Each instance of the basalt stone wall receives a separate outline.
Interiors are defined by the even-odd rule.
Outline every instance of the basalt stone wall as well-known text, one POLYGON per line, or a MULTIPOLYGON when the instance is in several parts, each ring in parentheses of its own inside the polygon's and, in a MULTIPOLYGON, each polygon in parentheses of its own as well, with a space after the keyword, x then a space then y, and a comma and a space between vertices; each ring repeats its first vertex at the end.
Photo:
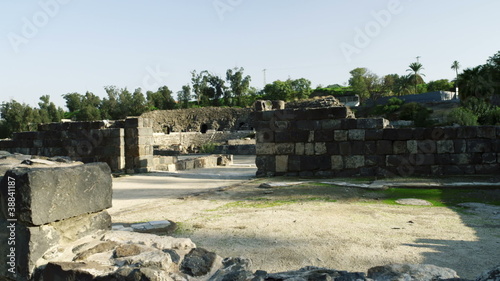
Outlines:
POLYGON ((116 121, 111 125, 105 121, 85 122, 75 122, 43 124, 38 126, 38 131, 15 133, 12 139, 0 141, 0 150, 5 150, 14 153, 52 157, 57 156, 67 156, 74 160, 86 163, 97 162, 106 162, 114 172, 126 170, 128 173, 149 171, 153 166, 153 133, 150 120, 143 118, 127 118, 126 120, 116 121))
POLYGON ((346 107, 330 107, 332 108, 291 109, 255 112, 256 136, 257 141, 256 145, 258 176, 273 176, 277 175, 304 176, 344 177, 357 175, 368 176, 454 175, 471 174, 492 174, 500 171, 500 126, 447 127, 425 128, 388 128, 388 121, 382 118, 366 119, 345 118, 351 115, 346 107))
POLYGON ((6 260, 0 264, 0 280, 30 280, 35 268, 43 263, 43 256, 47 257, 47 250, 60 244, 69 243, 102 230, 109 230, 111 226, 111 219, 106 210, 112 206, 112 180, 109 167, 104 163, 62 165, 57 167, 33 167, 21 164, 6 172, 0 181, 0 200, 2 212, 0 212, 0 241, 3 245, 0 249, 0 255, 6 260))

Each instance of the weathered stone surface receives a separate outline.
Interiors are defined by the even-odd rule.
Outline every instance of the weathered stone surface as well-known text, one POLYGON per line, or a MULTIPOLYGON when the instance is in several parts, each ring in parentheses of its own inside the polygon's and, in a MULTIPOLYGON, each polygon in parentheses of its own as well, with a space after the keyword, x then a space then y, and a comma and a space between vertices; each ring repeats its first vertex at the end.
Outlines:
POLYGON ((104 241, 112 241, 123 244, 140 244, 149 247, 154 247, 161 250, 166 249, 170 249, 189 250, 196 247, 196 246, 190 239, 186 238, 177 238, 165 236, 159 236, 151 234, 139 234, 131 232, 121 231, 113 231, 105 234, 102 239, 104 241))
POLYGON ((116 269, 112 266, 104 266, 97 263, 86 261, 88 262, 54 262, 48 263, 43 271, 42 276, 43 280, 95 280, 99 277, 103 278, 113 273, 116 269))
MULTIPOLYGON (((18 222, 14 223, 15 227, 16 251, 17 256, 16 265, 17 274, 21 280, 27 279, 32 273, 35 267, 37 260, 41 258, 48 249, 59 244, 71 242, 88 235, 97 233, 97 232, 111 228, 111 218, 107 212, 103 211, 98 213, 86 214, 40 226, 27 226, 18 222)), ((0 232, 0 242, 6 245, 10 234, 6 232, 0 232)), ((0 255, 5 256, 9 254, 7 247, 0 247, 0 255)), ((0 223, 1 229, 5 229, 12 223, 3 220, 0 223)), ((0 272, 7 272, 7 263, 0 263, 0 272)))
POLYGON ((368 271, 368 277, 378 281, 413 281, 411 280, 420 281, 433 281, 439 279, 460 278, 454 270, 427 264, 394 264, 392 265, 381 266, 370 268, 368 271))
POLYGON ((236 258, 227 258, 222 261, 223 267, 216 272, 210 279, 210 281, 245 281, 250 280, 255 276, 252 272, 252 264, 251 260, 243 257, 236 258))
POLYGON ((170 254, 164 252, 160 250, 149 251, 140 253, 136 255, 119 258, 114 259, 115 264, 119 266, 129 265, 137 267, 148 267, 155 268, 167 271, 167 272, 172 270, 174 266, 170 254))
POLYGON ((329 269, 310 266, 309 267, 305 267, 296 271, 291 271, 279 273, 269 274, 265 276, 264 280, 328 280, 346 280, 344 281, 366 280, 365 274, 357 272, 353 273, 350 273, 346 271, 340 271, 329 269))
POLYGON ((184 273, 196 277, 205 275, 212 271, 214 267, 219 267, 222 265, 217 264, 218 260, 218 256, 214 253, 206 250, 202 248, 195 248, 190 251, 184 258, 180 266, 180 270, 184 273))
POLYGON ((4 205, 7 201, 7 177, 14 178, 16 183, 16 202, 18 209, 16 216, 19 221, 31 225, 41 225, 89 213, 97 212, 111 207, 112 188, 111 177, 111 171, 106 163, 92 163, 90 164, 69 167, 47 168, 21 168, 8 171, 1 184, 2 200, 4 205))

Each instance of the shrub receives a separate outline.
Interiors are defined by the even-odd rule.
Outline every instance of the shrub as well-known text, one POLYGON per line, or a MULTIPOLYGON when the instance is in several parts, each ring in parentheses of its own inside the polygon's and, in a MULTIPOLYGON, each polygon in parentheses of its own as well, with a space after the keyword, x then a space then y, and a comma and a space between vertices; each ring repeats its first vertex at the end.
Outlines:
POLYGON ((500 125, 500 107, 496 106, 498 107, 493 108, 487 112, 483 115, 482 125, 500 125))
POLYGON ((217 145, 218 144, 212 143, 205 143, 207 144, 203 144, 200 148, 200 153, 209 154, 213 153, 214 152, 217 145))
POLYGON ((424 127, 432 125, 432 121, 429 119, 430 115, 433 111, 416 102, 405 104, 401 107, 400 119, 405 120, 410 120, 414 121, 416 127, 424 127))
POLYGON ((464 126, 474 126, 478 125, 478 116, 471 111, 463 107, 459 107, 459 108, 452 109, 448 115, 447 116, 447 121, 451 124, 456 124, 464 126))

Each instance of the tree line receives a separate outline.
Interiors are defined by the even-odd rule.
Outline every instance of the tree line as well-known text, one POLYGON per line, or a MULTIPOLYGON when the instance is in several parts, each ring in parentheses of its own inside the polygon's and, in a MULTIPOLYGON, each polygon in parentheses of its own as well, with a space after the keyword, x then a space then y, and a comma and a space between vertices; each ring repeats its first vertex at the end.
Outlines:
MULTIPOLYGON (((68 119, 80 121, 88 121, 106 119, 122 119, 128 116, 138 116, 147 111, 210 106, 244 107, 251 106, 256 99, 283 100, 287 101, 303 99, 318 96, 355 94, 363 101, 369 98, 375 100, 384 96, 397 96, 434 91, 452 91, 459 86, 461 99, 465 102, 472 97, 482 102, 488 104, 493 96, 500 94, 500 51, 487 60, 486 64, 466 69, 459 74, 460 65, 457 61, 453 62, 450 68, 456 72, 456 79, 452 81, 446 79, 424 82, 423 65, 418 61, 410 64, 404 75, 388 74, 380 77, 366 68, 356 68, 351 71, 348 85, 333 84, 325 87, 320 85, 313 89, 309 80, 305 78, 272 81, 260 90, 250 86, 251 77, 244 74, 244 68, 227 69, 224 78, 208 71, 192 71, 190 81, 174 94, 167 86, 162 86, 156 91, 148 91, 144 94, 140 87, 131 92, 126 88, 111 86, 105 86, 106 98, 101 98, 90 92, 82 94, 76 92, 64 94, 67 111, 55 106, 48 95, 41 96, 37 109, 13 100, 3 102, 0 109, 0 138, 10 137, 15 132, 34 130, 39 123, 58 122, 62 119, 68 119)), ((476 109, 474 114, 478 115, 479 120, 489 109, 480 110, 476 109)), ((475 109, 482 106, 468 106, 475 109)))

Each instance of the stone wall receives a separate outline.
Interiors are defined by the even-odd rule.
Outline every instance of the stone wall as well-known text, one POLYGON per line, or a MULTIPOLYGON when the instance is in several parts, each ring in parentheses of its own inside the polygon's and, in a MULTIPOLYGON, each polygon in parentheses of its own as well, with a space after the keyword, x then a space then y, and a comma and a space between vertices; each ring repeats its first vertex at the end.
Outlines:
POLYGON ((197 132, 176 132, 168 134, 158 133, 154 133, 154 143, 155 147, 171 149, 174 147, 178 148, 180 144, 185 148, 191 148, 189 147, 200 148, 203 144, 212 143, 222 144, 231 140, 235 140, 244 138, 254 133, 254 130, 226 131, 221 131, 209 130, 205 133, 197 132))
POLYGON ((207 130, 226 131, 249 130, 253 130, 253 123, 251 115, 252 109, 248 108, 230 108, 208 107, 202 108, 181 109, 173 110, 161 110, 144 113, 140 117, 151 119, 153 129, 155 133, 188 132, 203 132, 207 130))
POLYGON ((12 139, 0 141, 0 149, 14 153, 52 157, 57 156, 67 156, 74 160, 86 163, 97 162, 106 162, 114 172, 125 170, 130 173, 137 172, 145 172, 153 168, 153 133, 150 120, 142 118, 127 118, 126 120, 116 121, 113 125, 103 121, 87 122, 75 122, 43 124, 38 126, 38 131, 15 133, 12 139))
POLYGON ((111 226, 111 219, 106 209, 111 207, 112 195, 112 181, 108 165, 101 163, 63 165, 55 164, 38 166, 18 165, 4 174, 0 181, 0 201, 3 209, 0 215, 0 241, 2 245, 0 249, 0 255, 7 258, 6 262, 0 263, 1 276, 14 280, 29 280, 42 257, 47 256, 47 251, 51 248, 58 245, 72 242, 101 230, 109 230, 111 226))
POLYGON ((348 108, 336 107, 328 108, 292 109, 255 112, 256 145, 258 176, 273 176, 277 175, 302 176, 346 177, 355 175, 368 176, 395 176, 489 174, 497 173, 500 169, 500 127, 496 126, 416 128, 388 128, 388 121, 382 118, 366 119, 345 118, 350 116, 348 108))

